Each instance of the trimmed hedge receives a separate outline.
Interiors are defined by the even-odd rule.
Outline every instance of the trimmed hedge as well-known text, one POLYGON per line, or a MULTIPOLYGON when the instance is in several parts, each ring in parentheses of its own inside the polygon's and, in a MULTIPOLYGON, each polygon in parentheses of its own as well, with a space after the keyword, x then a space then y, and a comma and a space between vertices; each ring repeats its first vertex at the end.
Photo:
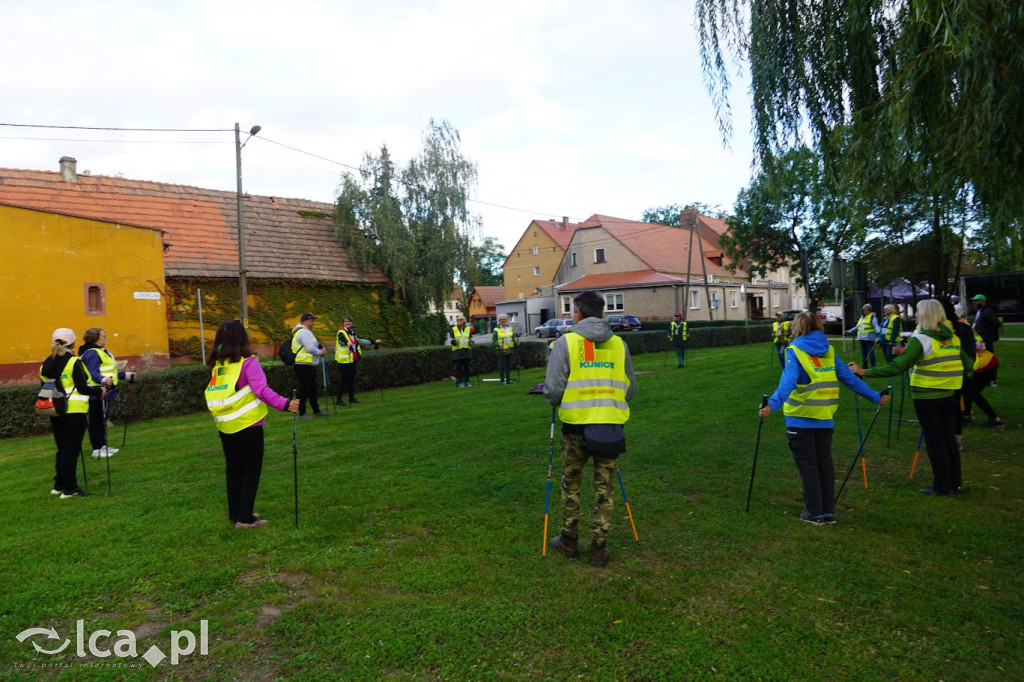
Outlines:
MULTIPOLYGON (((209 381, 210 371, 206 366, 197 363, 139 375, 134 383, 120 385, 118 399, 110 411, 110 418, 119 425, 123 424, 126 409, 130 421, 198 413, 205 410, 204 390, 209 381)), ((357 393, 444 380, 452 375, 451 350, 447 345, 364 351, 356 377, 357 393)), ((0 439, 49 433, 49 419, 35 415, 33 403, 39 387, 35 385, 11 385, 0 387, 0 439)), ((704 348, 771 341, 770 328, 763 325, 731 326, 690 328, 690 348, 704 348)), ((671 348, 663 331, 642 331, 622 334, 632 355, 665 351, 671 348)), ((282 395, 288 395, 298 386, 293 369, 275 359, 261 362, 271 388, 282 395)), ((548 341, 521 341, 513 368, 540 367, 546 365, 548 341)), ((471 367, 473 375, 493 373, 498 371, 498 354, 490 344, 479 344, 474 348, 471 367)), ((330 394, 335 390, 338 372, 337 364, 331 359, 326 362, 330 394)), ((318 391, 323 394, 323 378, 318 371, 318 391)))

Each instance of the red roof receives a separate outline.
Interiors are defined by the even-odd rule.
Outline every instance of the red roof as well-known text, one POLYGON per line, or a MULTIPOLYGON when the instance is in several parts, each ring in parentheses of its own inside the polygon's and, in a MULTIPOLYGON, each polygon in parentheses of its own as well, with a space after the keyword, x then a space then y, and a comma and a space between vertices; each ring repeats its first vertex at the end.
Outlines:
POLYGON ((563 251, 568 247, 574 233, 579 226, 579 223, 572 223, 565 220, 561 221, 551 220, 534 220, 533 223, 540 227, 548 236, 552 238, 563 251))
MULTIPOLYGON (((0 169, 0 205, 159 230, 163 232, 165 247, 165 272, 166 276, 226 278, 238 277, 237 192, 103 176, 78 175, 76 180, 65 181, 58 172, 0 169)), ((388 280, 379 268, 362 269, 350 261, 347 251, 334 236, 331 216, 334 205, 306 200, 244 195, 246 273, 252 278, 382 284, 388 280)))
MULTIPOLYGON (((705 256, 723 254, 718 239, 726 228, 724 220, 698 215, 698 229, 692 230, 688 226, 676 227, 599 215, 593 215, 581 224, 579 230, 602 228, 654 271, 703 276, 705 269, 708 276, 745 278, 748 274, 741 269, 734 273, 705 258, 702 266, 701 258, 705 256), (693 257, 689 257, 692 232, 693 257)), ((728 258, 723 258, 723 266, 730 262, 728 258)))
POLYGON ((486 308, 491 308, 495 307, 496 302, 503 299, 504 293, 504 286, 476 286, 473 290, 473 294, 479 297, 482 305, 486 308))

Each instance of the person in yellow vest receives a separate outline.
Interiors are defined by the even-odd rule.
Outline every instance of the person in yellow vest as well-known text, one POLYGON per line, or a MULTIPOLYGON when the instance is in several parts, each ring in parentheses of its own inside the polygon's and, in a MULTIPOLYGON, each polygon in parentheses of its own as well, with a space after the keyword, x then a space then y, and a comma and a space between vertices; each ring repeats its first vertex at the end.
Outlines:
POLYGON ((862 316, 854 326, 847 330, 847 333, 856 333, 856 339, 859 343, 862 357, 862 366, 867 367, 876 367, 876 361, 874 349, 881 332, 881 327, 871 305, 867 304, 862 307, 862 316))
POLYGON ((902 333, 902 320, 897 312, 895 304, 886 304, 883 309, 883 321, 881 325, 881 334, 879 340, 886 363, 891 362, 894 356, 894 348, 900 342, 902 333))
POLYGON ((792 326, 793 340, 785 351, 786 363, 777 389, 769 399, 768 404, 758 412, 762 418, 781 408, 785 416, 787 440, 801 479, 806 510, 798 518, 813 525, 835 524, 835 470, 831 450, 835 413, 838 407, 840 383, 875 403, 888 404, 889 395, 882 396, 861 380, 844 364, 826 338, 820 319, 812 312, 800 312, 794 318, 792 326))
POLYGON ((599 567, 606 566, 609 557, 606 545, 611 525, 614 485, 619 455, 625 451, 624 425, 629 417, 628 401, 635 395, 635 381, 628 348, 621 338, 615 335, 607 321, 603 319, 604 299, 594 291, 584 291, 573 299, 573 328, 555 341, 548 362, 544 386, 544 397, 558 412, 562 424, 560 447, 562 458, 562 525, 560 534, 550 540, 549 545, 571 558, 578 556, 580 489, 582 471, 588 459, 593 458, 595 495, 590 548, 590 564, 599 567))
POLYGON ((681 312, 674 313, 674 319, 670 324, 668 339, 671 343, 677 356, 677 367, 681 368, 685 367, 685 355, 688 337, 687 328, 687 323, 683 320, 683 316, 681 312))
POLYGON ((207 363, 211 370, 211 379, 205 390, 206 404, 215 420, 225 457, 225 473, 229 519, 238 529, 256 527, 268 523, 253 512, 264 456, 264 437, 263 428, 268 405, 282 411, 297 412, 301 401, 297 398, 290 400, 277 394, 268 386, 264 372, 250 346, 247 332, 240 321, 234 320, 223 323, 217 331, 207 363))
POLYGON ((990 384, 998 368, 1000 361, 996 355, 989 351, 984 349, 982 341, 982 349, 978 351, 974 366, 974 372, 968 381, 964 396, 964 418, 967 424, 973 424, 972 413, 972 405, 977 404, 989 418, 988 422, 981 423, 980 426, 1000 429, 1005 428, 1005 424, 999 417, 982 393, 990 384))
POLYGON ((456 387, 472 387, 470 375, 473 342, 472 335, 475 331, 471 325, 467 325, 465 317, 461 314, 456 317, 456 325, 451 327, 449 340, 452 350, 452 358, 456 387))
POLYGON ((62 499, 88 496, 77 484, 76 474, 77 462, 86 428, 89 400, 93 395, 103 400, 107 389, 102 385, 90 385, 85 367, 74 353, 75 332, 68 328, 58 328, 51 334, 51 354, 42 364, 39 371, 41 383, 50 380, 59 380, 67 395, 67 412, 59 417, 50 417, 51 428, 56 445, 54 485, 50 492, 62 499))
POLYGON ((343 324, 338 331, 335 349, 335 359, 339 366, 339 379, 336 397, 337 404, 344 404, 343 396, 347 391, 350 405, 360 402, 354 396, 355 378, 358 360, 361 356, 360 346, 380 345, 381 339, 372 340, 359 338, 354 328, 354 320, 349 314, 343 317, 343 324))
POLYGON ((941 302, 934 299, 919 301, 916 312, 916 331, 908 341, 904 350, 886 365, 865 370, 852 362, 849 367, 860 376, 868 378, 894 377, 910 370, 910 392, 921 428, 933 472, 933 484, 917 492, 930 495, 947 495, 966 491, 962 485, 961 460, 955 437, 956 410, 960 410, 954 394, 962 385, 965 367, 970 369, 971 363, 945 314, 941 302))
POLYGON ((104 458, 116 454, 120 449, 110 447, 106 442, 106 431, 105 412, 109 412, 109 406, 117 397, 117 387, 120 381, 134 382, 135 373, 119 370, 117 361, 106 347, 106 333, 102 328, 94 327, 87 330, 83 335, 83 345, 79 347, 78 356, 84 365, 88 375, 90 385, 95 386, 102 384, 107 388, 106 397, 102 400, 95 396, 90 398, 88 413, 88 427, 93 457, 104 458))
POLYGON ((300 323, 292 329, 292 350, 295 356, 294 368, 298 382, 298 392, 300 404, 299 411, 299 419, 312 419, 314 415, 318 417, 326 417, 327 413, 321 411, 318 403, 316 377, 315 368, 324 352, 324 346, 318 342, 311 330, 317 318, 310 313, 303 313, 300 318, 300 323), (306 413, 307 400, 312 411, 312 415, 306 413))
POLYGON ((782 368, 785 369, 785 349, 791 339, 790 322, 785 320, 782 312, 778 310, 775 314, 775 320, 772 324, 772 339, 782 368))
POLYGON ((492 344, 497 351, 499 359, 499 381, 503 384, 512 384, 511 375, 512 360, 518 343, 513 329, 509 326, 507 316, 503 314, 498 316, 498 324, 492 332, 492 344))

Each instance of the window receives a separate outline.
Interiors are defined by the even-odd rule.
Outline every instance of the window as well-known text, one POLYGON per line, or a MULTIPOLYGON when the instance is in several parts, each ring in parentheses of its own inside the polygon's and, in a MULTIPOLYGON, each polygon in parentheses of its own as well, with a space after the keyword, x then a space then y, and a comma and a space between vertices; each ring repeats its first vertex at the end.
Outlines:
POLYGON ((738 307, 738 292, 734 291, 730 291, 730 308, 734 309, 738 307))
POLYGON ((700 291, 695 289, 690 289, 690 308, 695 310, 700 308, 700 291))
POLYGON ((100 316, 106 314, 105 305, 105 285, 101 283, 90 283, 86 282, 84 286, 85 314, 89 316, 100 316))
POLYGON ((539 253, 539 246, 535 244, 532 248, 532 254, 534 255, 538 255, 539 253))
POLYGON ((572 304, 571 297, 567 296, 560 296, 561 303, 562 313, 567 316, 571 316, 572 310, 572 304))
POLYGON ((571 267, 576 267, 577 265, 577 255, 576 251, 571 253, 570 263, 571 267))
POLYGON ((710 305, 711 309, 716 310, 719 308, 719 295, 717 291, 710 291, 711 304, 710 305))
POLYGON ((518 313, 516 312, 512 312, 508 314, 508 320, 510 324, 514 324, 514 323, 518 322, 518 313))
POLYGON ((620 311, 624 310, 624 299, 623 294, 605 294, 605 300, 606 304, 605 307, 607 312, 620 311))
POLYGON ((533 271, 533 273, 535 277, 540 275, 540 267, 538 266, 534 266, 533 271))
POLYGON ((606 262, 605 259, 605 251, 602 247, 598 249, 595 249, 594 254, 594 263, 602 263, 606 262))
POLYGON ((779 308, 780 302, 779 292, 775 291, 777 292, 772 292, 771 299, 772 297, 772 308, 775 309, 779 308))

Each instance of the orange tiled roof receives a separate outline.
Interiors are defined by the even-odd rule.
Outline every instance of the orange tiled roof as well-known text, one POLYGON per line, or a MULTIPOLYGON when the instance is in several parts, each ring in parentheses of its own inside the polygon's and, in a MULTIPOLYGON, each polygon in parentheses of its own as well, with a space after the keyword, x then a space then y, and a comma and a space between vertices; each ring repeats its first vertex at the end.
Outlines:
POLYGON ((482 305, 486 308, 494 307, 497 301, 502 300, 504 293, 504 286, 476 286, 473 290, 474 294, 479 296, 482 305))
MULTIPOLYGON (((652 270, 643 270, 630 272, 593 274, 586 275, 569 283, 556 287, 559 293, 582 291, 590 289, 597 290, 612 288, 646 287, 662 285, 682 285, 687 283, 687 278, 680 276, 652 270)), ((703 280, 692 278, 689 283, 694 284, 703 283, 703 280)))
MULTIPOLYGON (((64 181, 60 172, 0 169, 0 204, 17 207, 163 231, 165 246, 165 272, 166 276, 228 278, 238 277, 237 218, 237 196, 236 192, 102 176, 80 175, 73 181, 64 181)), ((386 276, 377 268, 363 269, 351 262, 346 251, 333 235, 330 217, 334 205, 306 200, 248 195, 243 199, 245 211, 245 250, 247 274, 252 278, 385 284, 386 276)))
POLYGON ((578 229, 579 224, 566 221, 546 220, 534 220, 533 222, 541 228, 547 235, 553 239, 560 248, 564 251, 568 246, 576 229, 578 229))
MULTIPOLYGON (((676 227, 599 215, 595 214, 579 225, 580 230, 602 228, 653 270, 668 273, 686 274, 688 267, 692 276, 703 275, 705 268, 708 276, 745 278, 748 274, 741 269, 734 273, 706 259, 702 267, 701 256, 720 255, 722 251, 717 238, 725 228, 724 220, 699 215, 700 226, 693 233, 693 258, 689 258, 691 231, 688 227, 676 227)), ((730 262, 728 258, 723 258, 723 266, 730 262)))

